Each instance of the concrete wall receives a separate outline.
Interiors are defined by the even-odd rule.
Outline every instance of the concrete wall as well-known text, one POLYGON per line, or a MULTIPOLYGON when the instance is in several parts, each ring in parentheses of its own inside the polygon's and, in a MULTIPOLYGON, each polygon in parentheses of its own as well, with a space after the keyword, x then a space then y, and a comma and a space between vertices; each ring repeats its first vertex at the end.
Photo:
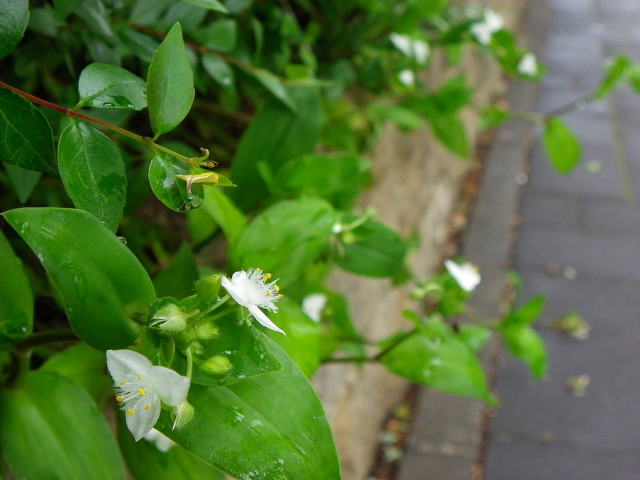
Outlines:
MULTIPOLYGON (((375 183, 360 201, 362 207, 373 206, 379 213, 377 219, 399 230, 406 238, 417 229, 422 241, 420 250, 411 257, 411 265, 420 276, 427 277, 440 268, 441 253, 448 234, 449 218, 456 201, 460 185, 470 167, 470 162, 458 158, 448 152, 436 141, 428 128, 405 135, 389 123, 373 154, 375 183)), ((322 399, 338 445, 345 480, 364 480, 371 467, 381 425, 388 411, 403 398, 408 384, 375 363, 361 367, 343 364, 329 364, 323 366, 314 377, 313 383, 322 399)), ((404 327, 409 328, 409 323, 400 316, 403 309, 416 309, 420 306, 408 299, 408 288, 393 288, 390 281, 362 278, 336 271, 332 283, 333 288, 348 297, 351 313, 359 327, 369 339, 381 339, 404 327)), ((433 86, 460 72, 467 75, 469 84, 476 90, 475 101, 483 105, 505 90, 506 84, 496 64, 478 48, 468 48, 461 66, 455 69, 448 68, 442 56, 436 56, 429 71, 423 74, 433 86)), ((497 0, 484 3, 504 15, 508 27, 515 30, 525 6, 525 0, 497 0)), ((477 136, 477 117, 472 111, 465 111, 463 116, 472 146, 477 136)))

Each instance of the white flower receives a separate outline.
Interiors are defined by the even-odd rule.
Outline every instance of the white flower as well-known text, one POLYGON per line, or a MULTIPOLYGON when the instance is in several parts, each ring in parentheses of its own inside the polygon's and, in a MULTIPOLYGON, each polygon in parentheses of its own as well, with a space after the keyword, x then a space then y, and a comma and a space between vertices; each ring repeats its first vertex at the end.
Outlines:
POLYGON ((276 280, 270 283, 266 282, 271 278, 271 274, 265 274, 259 269, 250 269, 246 272, 242 271, 235 272, 232 276, 231 280, 225 277, 222 278, 222 285, 238 304, 248 309, 252 316, 262 325, 272 330, 285 334, 285 332, 275 325, 259 308, 263 308, 275 312, 278 310, 274 303, 283 296, 278 293, 280 289, 276 284, 276 280))
POLYGON ((429 53, 429 46, 426 42, 419 40, 413 40, 407 35, 392 33, 389 38, 396 48, 405 55, 409 57, 413 57, 419 64, 425 64, 429 53))
POLYGON ((145 434, 143 438, 147 441, 155 443, 155 445, 160 451, 165 452, 169 451, 176 443, 172 440, 159 431, 154 428, 152 428, 149 432, 145 434))
POLYGON ((538 70, 536 58, 532 52, 527 52, 522 58, 518 64, 517 69, 520 74, 530 76, 535 76, 538 74, 538 70))
POLYGON ((322 311, 327 303, 327 295, 320 293, 315 293, 305 297, 302 302, 302 308, 303 312, 316 322, 320 322, 322 311))
POLYGON ((171 406, 177 406, 186 399, 190 384, 190 379, 168 368, 153 365, 144 355, 130 350, 107 350, 107 367, 114 381, 117 394, 116 399, 121 405, 126 414, 126 424, 137 442, 155 426, 160 414, 161 403, 171 406))
POLYGON ((468 262, 460 265, 450 260, 445 260, 444 264, 447 270, 454 278, 462 289, 468 292, 472 292, 480 282, 481 278, 476 266, 468 262))
POLYGON ((415 75, 413 71, 408 69, 407 69, 400 71, 398 75, 399 80, 404 84, 408 86, 413 86, 415 83, 415 75))
POLYGON ((471 27, 470 31, 482 45, 489 45, 489 44, 494 33, 502 29, 504 25, 504 20, 502 16, 490 9, 484 11, 484 21, 476 23, 471 27))

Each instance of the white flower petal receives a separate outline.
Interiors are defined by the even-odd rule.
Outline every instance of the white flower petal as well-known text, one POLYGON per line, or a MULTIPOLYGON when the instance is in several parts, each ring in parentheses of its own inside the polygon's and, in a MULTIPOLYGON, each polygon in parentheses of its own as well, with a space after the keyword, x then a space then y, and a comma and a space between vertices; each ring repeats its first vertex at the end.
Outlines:
POLYGON ((414 57, 419 64, 423 64, 427 61, 429 53, 429 45, 423 41, 417 40, 412 43, 414 57))
POLYGON ((315 293, 304 297, 302 304, 302 311, 315 321, 318 322, 321 320, 321 314, 323 310, 327 303, 327 295, 320 293, 315 293))
POLYGON ((390 39, 396 48, 407 56, 411 56, 412 52, 411 45, 411 40, 409 36, 395 33, 390 34, 390 39))
POLYGON ((176 406, 186 399, 190 385, 190 378, 183 376, 172 370, 161 366, 154 366, 151 370, 151 376, 154 388, 162 403, 171 406, 176 406))
POLYGON ((524 74, 522 75, 536 76, 538 72, 537 62, 535 55, 531 52, 527 52, 522 58, 517 67, 519 73, 524 74))
POLYGON ((160 451, 165 452, 169 451, 176 443, 165 435, 159 431, 154 428, 152 428, 148 433, 144 435, 144 439, 150 442, 153 442, 160 451))
POLYGON ((400 71, 398 75, 399 80, 404 84, 408 86, 413 86, 415 83, 415 76, 414 72, 408 69, 407 69, 400 71))
POLYGON ((149 409, 142 408, 132 414, 125 410, 126 422, 128 428, 134 436, 136 442, 138 441, 146 435, 155 425, 159 417, 161 408, 160 409, 160 404, 157 400, 149 404, 149 409))
MULTIPOLYGON (((239 305, 246 307, 248 307, 246 296, 244 290, 238 287, 231 281, 227 278, 223 276, 221 282, 222 285, 239 305)), ((237 273, 241 272, 236 272, 233 276, 234 279, 237 273)))
POLYGON ((249 311, 252 315, 259 323, 265 327, 270 329, 281 333, 286 334, 283 330, 278 327, 256 306, 247 307, 249 311))
POLYGON ((468 262, 462 265, 460 265, 450 260, 445 260, 444 264, 449 273, 451 274, 462 289, 469 292, 473 291, 480 282, 481 278, 476 266, 468 262))
POLYGON ((124 349, 122 350, 109 350, 106 352, 107 358, 107 367, 115 383, 118 384, 127 379, 133 373, 146 376, 152 367, 152 363, 142 354, 129 350, 124 349))

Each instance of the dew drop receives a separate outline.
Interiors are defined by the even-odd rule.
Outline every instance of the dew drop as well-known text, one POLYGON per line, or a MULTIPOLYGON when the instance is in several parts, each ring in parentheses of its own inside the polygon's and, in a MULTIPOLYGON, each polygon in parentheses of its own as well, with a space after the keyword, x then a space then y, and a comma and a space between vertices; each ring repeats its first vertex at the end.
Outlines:
POLYGON ((112 103, 108 102, 104 102, 102 105, 103 108, 115 108, 115 105, 112 103))
POLYGON ((127 240, 126 238, 122 236, 119 236, 117 237, 119 241, 123 243, 125 245, 127 244, 127 240))
POLYGON ((184 442, 182 445, 183 448, 187 450, 188 450, 192 447, 191 446, 190 442, 184 442))

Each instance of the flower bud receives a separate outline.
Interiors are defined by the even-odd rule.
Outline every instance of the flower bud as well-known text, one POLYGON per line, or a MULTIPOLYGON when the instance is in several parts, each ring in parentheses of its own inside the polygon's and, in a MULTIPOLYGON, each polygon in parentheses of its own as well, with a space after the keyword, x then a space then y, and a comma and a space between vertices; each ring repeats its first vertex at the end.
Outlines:
POLYGON ((202 322, 194 327, 195 337, 199 340, 210 340, 219 336, 220 334, 218 327, 211 322, 202 322))
POLYGON ((214 378, 224 378, 232 368, 232 364, 227 357, 221 355, 217 355, 211 357, 201 364, 199 367, 204 373, 214 378))
POLYGON ((221 283, 221 276, 217 274, 203 277, 196 282, 195 287, 197 293, 205 302, 210 303, 215 302, 218 298, 218 294, 221 283))
POLYGON ((195 414, 195 409, 187 400, 183 400, 179 405, 175 407, 171 415, 174 420, 173 429, 179 429, 183 427, 189 423, 193 418, 195 414))
POLYGON ((186 319, 192 315, 185 314, 177 305, 169 303, 165 305, 156 311, 152 319, 151 326, 170 332, 179 332, 185 329, 186 325, 186 319))

